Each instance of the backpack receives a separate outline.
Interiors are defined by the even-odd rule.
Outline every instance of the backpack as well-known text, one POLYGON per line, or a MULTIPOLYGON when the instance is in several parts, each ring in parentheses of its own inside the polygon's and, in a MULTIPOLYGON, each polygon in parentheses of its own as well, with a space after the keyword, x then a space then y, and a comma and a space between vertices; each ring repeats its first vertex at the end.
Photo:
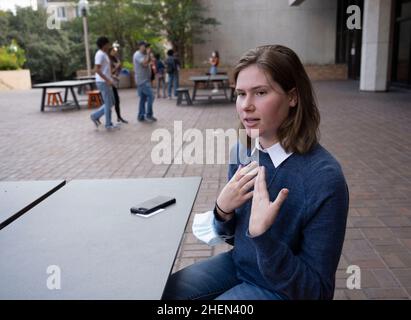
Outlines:
POLYGON ((175 62, 173 57, 168 57, 166 61, 166 71, 167 73, 171 73, 171 74, 175 72, 175 62))

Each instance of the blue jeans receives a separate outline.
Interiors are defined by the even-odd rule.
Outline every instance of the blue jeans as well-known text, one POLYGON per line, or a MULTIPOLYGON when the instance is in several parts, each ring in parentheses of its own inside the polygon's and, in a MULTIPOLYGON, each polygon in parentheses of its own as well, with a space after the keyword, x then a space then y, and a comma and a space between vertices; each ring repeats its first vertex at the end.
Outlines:
POLYGON ((179 77, 178 73, 168 73, 168 97, 171 97, 172 95, 172 89, 173 87, 174 95, 175 96, 177 96, 177 91, 178 87, 179 77))
POLYGON ((100 92, 102 96, 103 102, 104 104, 97 110, 93 113, 91 115, 92 119, 97 120, 104 114, 105 116, 105 127, 108 127, 112 125, 111 118, 111 109, 114 103, 114 100, 113 91, 112 87, 108 85, 104 82, 96 82, 97 87, 100 92))
POLYGON ((149 81, 147 81, 137 86, 139 87, 137 87, 138 96, 140 97, 139 105, 138 118, 142 120, 145 116, 149 118, 153 116, 153 107, 154 95, 149 81), (146 101, 147 103, 147 113, 146 110, 146 101))
POLYGON ((171 275, 164 290, 162 299, 167 300, 208 300, 212 299, 221 300, 282 300, 282 298, 274 292, 251 283, 245 282, 237 278, 236 273, 236 269, 232 257, 232 251, 229 251, 192 265, 181 270, 171 275))

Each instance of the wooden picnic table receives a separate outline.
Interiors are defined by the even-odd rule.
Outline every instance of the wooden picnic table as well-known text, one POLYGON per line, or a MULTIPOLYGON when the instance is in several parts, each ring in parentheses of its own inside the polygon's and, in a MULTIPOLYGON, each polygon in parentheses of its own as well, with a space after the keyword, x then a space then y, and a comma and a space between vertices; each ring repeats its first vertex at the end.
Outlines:
POLYGON ((74 104, 79 110, 80 107, 74 88, 77 87, 88 85, 90 86, 91 90, 93 90, 93 85, 95 84, 95 80, 66 80, 68 81, 63 81, 44 83, 33 85, 33 88, 39 88, 43 89, 41 101, 41 110, 43 113, 45 106, 45 100, 47 89, 65 89, 64 100, 63 99, 64 105, 69 105, 73 104, 67 100, 68 96, 69 89, 73 98, 74 104))
POLYGON ((194 87, 193 92, 192 99, 193 103, 197 97, 202 96, 207 96, 209 99, 216 96, 223 96, 226 98, 225 99, 229 100, 226 89, 229 87, 229 77, 226 75, 203 75, 201 76, 194 76, 190 77, 190 80, 194 82, 194 87), (218 82, 222 84, 223 93, 208 95, 198 95, 197 93, 198 87, 202 84, 208 85, 213 82, 218 82))

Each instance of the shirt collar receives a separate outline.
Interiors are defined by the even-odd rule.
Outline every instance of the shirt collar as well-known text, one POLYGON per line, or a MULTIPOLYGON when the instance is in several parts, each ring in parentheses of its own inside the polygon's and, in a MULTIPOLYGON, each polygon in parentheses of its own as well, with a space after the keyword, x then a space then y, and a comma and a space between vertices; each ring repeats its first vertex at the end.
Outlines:
POLYGON ((252 154, 258 150, 259 150, 265 153, 268 153, 273 164, 275 168, 276 168, 290 156, 294 153, 292 152, 287 153, 283 148, 279 142, 265 149, 261 146, 259 142, 259 138, 257 137, 255 141, 255 146, 252 152, 252 154))

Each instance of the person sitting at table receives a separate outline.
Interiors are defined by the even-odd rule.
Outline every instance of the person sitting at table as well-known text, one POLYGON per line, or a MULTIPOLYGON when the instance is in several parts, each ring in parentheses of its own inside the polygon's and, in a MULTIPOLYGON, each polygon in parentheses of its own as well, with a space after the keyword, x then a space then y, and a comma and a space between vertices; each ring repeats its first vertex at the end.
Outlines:
MULTIPOLYGON (((219 59, 219 55, 218 51, 213 51, 210 58, 209 57, 210 68, 209 72, 211 76, 216 75, 217 75, 218 71, 219 59)), ((214 89, 211 91, 214 93, 218 92, 218 83, 214 82, 214 89)))
POLYGON ((259 299, 333 299, 335 284, 335 275, 343 247, 349 203, 348 188, 340 164, 319 142, 319 130, 320 117, 311 83, 299 58, 291 49, 280 45, 266 45, 247 51, 235 66, 234 75, 237 96, 236 109, 247 138, 237 144, 232 150, 228 173, 228 181, 217 198, 214 210, 209 213, 211 223, 193 226, 193 233, 203 240, 204 231, 213 233, 234 245, 232 250, 187 267, 171 275, 164 291, 163 299, 220 299, 224 300, 259 299), (253 161, 241 165, 238 155, 244 154, 244 149, 253 161), (255 139, 255 148, 251 148, 251 139, 255 139))
POLYGON ((118 48, 116 47, 111 47, 109 50, 109 56, 111 64, 112 77, 114 81, 113 82, 113 87, 112 85, 114 100, 115 111, 117 116, 117 122, 128 123, 124 118, 122 118, 120 110, 120 98, 118 93, 119 81, 119 75, 121 71, 122 65, 119 56, 118 48))
POLYGON ((104 102, 102 106, 96 111, 90 115, 91 119, 97 128, 98 128, 101 123, 99 119, 105 114, 105 127, 109 130, 119 128, 119 126, 113 124, 111 120, 111 109, 114 103, 113 88, 113 81, 111 72, 111 68, 110 59, 107 54, 110 47, 110 43, 107 37, 103 36, 98 38, 96 43, 99 50, 95 53, 95 73, 96 83, 97 87, 101 94, 104 102))

